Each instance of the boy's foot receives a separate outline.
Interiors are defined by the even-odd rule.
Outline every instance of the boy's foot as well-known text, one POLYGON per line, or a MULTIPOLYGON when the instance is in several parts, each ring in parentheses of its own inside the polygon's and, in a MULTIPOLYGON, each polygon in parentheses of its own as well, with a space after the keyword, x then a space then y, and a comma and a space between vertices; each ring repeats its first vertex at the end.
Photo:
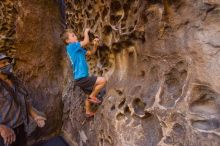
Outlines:
POLYGON ((86 112, 86 117, 89 117, 87 118, 92 117, 95 115, 95 112, 86 112))
POLYGON ((102 102, 96 97, 88 97, 88 101, 89 101, 96 104, 100 104, 102 102))

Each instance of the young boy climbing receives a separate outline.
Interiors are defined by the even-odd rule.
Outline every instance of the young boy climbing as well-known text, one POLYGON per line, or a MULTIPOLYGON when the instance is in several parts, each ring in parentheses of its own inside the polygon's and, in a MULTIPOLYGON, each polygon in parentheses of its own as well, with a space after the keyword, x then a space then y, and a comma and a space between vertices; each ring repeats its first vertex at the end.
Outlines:
POLYGON ((88 34, 90 30, 88 27, 84 32, 84 40, 79 42, 77 37, 74 32, 70 29, 65 30, 61 37, 64 42, 66 45, 66 50, 73 67, 73 72, 75 85, 80 87, 88 96, 85 101, 86 115, 90 117, 94 115, 95 113, 91 111, 90 105, 91 103, 90 102, 97 104, 101 104, 101 101, 96 97, 100 90, 104 87, 106 83, 106 79, 103 77, 89 76, 88 66, 87 63, 86 59, 86 55, 94 55, 97 49, 99 39, 95 38, 93 41, 94 46, 92 50, 86 50, 82 47, 85 47, 89 42, 89 34, 88 34))

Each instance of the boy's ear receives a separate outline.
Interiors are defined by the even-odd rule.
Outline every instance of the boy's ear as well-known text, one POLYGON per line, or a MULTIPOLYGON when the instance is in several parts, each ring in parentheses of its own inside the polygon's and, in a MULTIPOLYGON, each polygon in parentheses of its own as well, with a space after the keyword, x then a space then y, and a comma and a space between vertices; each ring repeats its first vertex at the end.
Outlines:
POLYGON ((66 41, 64 42, 69 43, 69 38, 68 38, 64 40, 66 41))
POLYGON ((65 41, 64 39, 64 43, 67 44, 70 42, 66 39, 65 41))

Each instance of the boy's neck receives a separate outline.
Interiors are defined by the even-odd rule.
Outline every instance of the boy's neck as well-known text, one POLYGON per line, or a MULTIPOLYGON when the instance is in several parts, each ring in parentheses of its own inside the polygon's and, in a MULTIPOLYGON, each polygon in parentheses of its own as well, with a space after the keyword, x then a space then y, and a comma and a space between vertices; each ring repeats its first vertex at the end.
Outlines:
POLYGON ((77 41, 72 41, 74 42, 70 42, 67 44, 75 43, 79 42, 77 41))

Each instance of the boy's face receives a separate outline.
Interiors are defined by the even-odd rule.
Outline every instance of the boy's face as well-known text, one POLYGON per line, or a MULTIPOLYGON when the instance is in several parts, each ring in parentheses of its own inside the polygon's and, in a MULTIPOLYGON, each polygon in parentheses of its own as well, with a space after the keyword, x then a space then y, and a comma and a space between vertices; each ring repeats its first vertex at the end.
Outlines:
POLYGON ((78 41, 77 37, 73 32, 69 32, 68 34, 68 38, 67 43, 73 43, 78 41))

